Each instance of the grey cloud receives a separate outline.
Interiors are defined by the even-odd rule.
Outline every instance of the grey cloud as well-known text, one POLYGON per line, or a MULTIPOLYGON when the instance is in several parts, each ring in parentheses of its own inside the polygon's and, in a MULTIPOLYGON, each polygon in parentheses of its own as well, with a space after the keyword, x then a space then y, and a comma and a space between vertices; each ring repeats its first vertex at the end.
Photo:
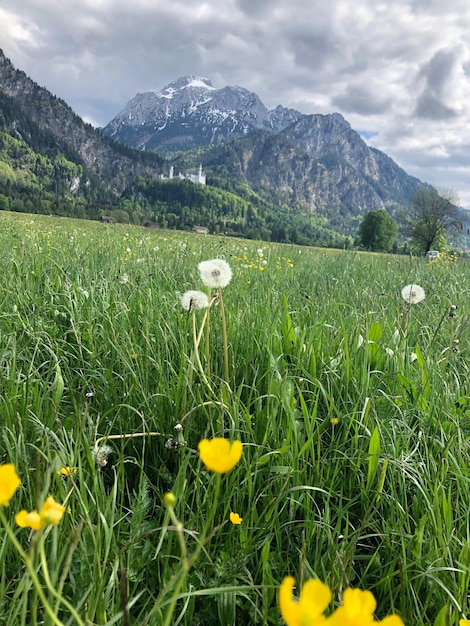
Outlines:
POLYGON ((455 110, 439 101, 439 99, 434 95, 425 90, 425 92, 419 96, 415 109, 415 115, 419 117, 434 120, 449 120, 456 117, 457 113, 455 110))
POLYGON ((249 18, 262 18, 266 19, 275 8, 281 4, 282 0, 236 0, 236 6, 249 18))
POLYGON ((427 118, 436 120, 443 119, 441 120, 449 119, 456 116, 457 112, 448 102, 452 97, 452 90, 450 87, 454 71, 459 61, 461 54, 461 50, 457 47, 453 48, 441 50, 436 52, 429 62, 422 67, 418 75, 418 80, 423 81, 424 85, 422 91, 417 100, 415 114, 419 117, 427 118))
MULTIPOLYGON (((402 162, 415 176, 420 159, 431 158, 422 146, 429 145, 430 120, 437 140, 446 141, 445 150, 456 157, 446 161, 453 168, 464 157, 452 151, 470 126, 469 98, 470 54, 458 46, 459 40, 466 44, 470 27, 470 5, 467 0, 454 0, 446 4, 439 0, 398 0, 387 4, 369 0, 248 0, 113 0, 73 0, 66 6, 58 0, 1 0, 0 17, 4 26, 1 46, 16 66, 72 106, 77 113, 102 126, 111 120, 136 93, 160 88, 181 76, 192 73, 210 78, 217 87, 236 84, 256 92, 269 109, 279 104, 309 113, 330 113, 340 109, 353 127, 379 133, 372 140, 393 158, 408 160, 402 162), (3 17, 5 10, 15 16, 25 29, 9 28, 3 17)), ((437 150, 428 173, 423 166, 423 180, 431 179, 439 156, 437 150)))
POLYGON ((367 116, 372 115, 377 115, 382 114, 388 110, 390 106, 390 99, 383 96, 379 89, 373 90, 368 84, 362 84, 358 85, 348 85, 346 89, 342 94, 332 98, 332 104, 340 109, 344 112, 351 112, 367 116))

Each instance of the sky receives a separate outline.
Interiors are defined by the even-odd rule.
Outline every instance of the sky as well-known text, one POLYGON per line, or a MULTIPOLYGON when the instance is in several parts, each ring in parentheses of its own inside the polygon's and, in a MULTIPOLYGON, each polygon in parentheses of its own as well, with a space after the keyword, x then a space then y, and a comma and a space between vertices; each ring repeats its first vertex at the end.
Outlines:
POLYGON ((0 48, 18 69, 70 105, 85 121, 103 127, 139 92, 158 91, 181 76, 192 75, 209 78, 214 86, 238 85, 256 93, 270 110, 280 104, 307 114, 341 113, 368 144, 386 153, 408 173, 443 190, 452 191, 461 206, 470 209, 470 8, 469 0, 231 0, 2 0, 0 8, 0 48))

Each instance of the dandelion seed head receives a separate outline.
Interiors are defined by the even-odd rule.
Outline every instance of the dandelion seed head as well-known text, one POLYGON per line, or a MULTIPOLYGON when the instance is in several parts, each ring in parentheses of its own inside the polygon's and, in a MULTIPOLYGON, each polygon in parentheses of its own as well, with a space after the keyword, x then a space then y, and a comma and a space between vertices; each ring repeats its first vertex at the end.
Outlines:
POLYGON ((221 259, 212 259, 214 260, 203 261, 199 263, 198 268, 203 284, 210 288, 222 288, 228 285, 232 277, 232 271, 228 263, 221 259))
POLYGON ((189 311, 193 311, 203 309, 208 307, 209 303, 208 296, 203 292, 194 290, 190 290, 185 292, 181 297, 181 303, 184 310, 189 311))
POLYGON ((113 451, 111 447, 107 445, 103 445, 93 449, 92 454, 94 460, 97 466, 101 468, 107 466, 109 458, 113 451))
POLYGON ((403 300, 409 304, 417 304, 425 299, 425 293, 424 289, 420 286, 415 284, 411 284, 406 286, 402 289, 401 293, 403 300))

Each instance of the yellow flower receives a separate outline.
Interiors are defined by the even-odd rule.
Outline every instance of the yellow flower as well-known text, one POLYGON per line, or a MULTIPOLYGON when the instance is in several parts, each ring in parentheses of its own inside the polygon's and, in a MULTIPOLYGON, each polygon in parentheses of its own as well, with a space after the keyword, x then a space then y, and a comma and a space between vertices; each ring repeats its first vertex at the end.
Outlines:
POLYGON ((40 513, 41 519, 45 525, 54 525, 59 523, 62 518, 66 508, 62 505, 56 502, 52 496, 49 496, 44 503, 40 513))
POLYGON ((461 619, 459 622, 459 626, 470 626, 470 620, 461 619))
POLYGON ((348 626, 365 626, 374 622, 373 614, 376 607, 376 601, 373 595, 370 591, 365 591, 358 589, 353 589, 349 588, 345 590, 343 598, 343 605, 338 608, 333 614, 330 619, 332 624, 348 626))
POLYGON ((15 516, 15 520, 18 526, 23 527, 28 527, 34 530, 38 530, 48 525, 54 525, 59 523, 62 518, 65 511, 65 507, 55 501, 53 497, 49 496, 44 503, 39 514, 37 510, 28 513, 26 510, 22 510, 15 516))
POLYGON ((65 466, 58 470, 59 474, 65 477, 67 477, 71 475, 72 474, 76 474, 78 470, 78 468, 74 467, 65 466))
POLYGON ((8 506, 11 499, 15 493, 21 482, 16 472, 16 470, 13 464, 4 464, 0 466, 0 506, 8 506))
POLYGON ((15 519, 17 525, 23 528, 28 527, 34 530, 40 530, 43 526, 39 513, 35 510, 29 513, 25 510, 22 510, 16 514, 15 519))
POLYGON ((343 603, 327 620, 328 626, 367 626, 378 623, 384 626, 404 626, 402 620, 398 616, 394 615, 389 616, 377 623, 374 619, 374 613, 376 606, 376 600, 371 592, 358 589, 353 589, 349 588, 344 591, 343 603))
POLYGON ((323 614, 331 599, 332 595, 330 590, 327 585, 318 580, 313 579, 309 580, 304 584, 298 601, 293 599, 293 589, 295 581, 293 577, 289 576, 284 578, 280 588, 279 597, 279 605, 281 614, 287 625, 288 626, 316 626, 325 623, 326 619, 323 614))
MULTIPOLYGON (((285 577, 281 585, 279 596, 279 604, 282 617, 288 626, 368 626, 379 623, 383 626, 404 626, 403 621, 397 615, 391 615, 378 622, 374 620, 374 611, 376 607, 376 600, 371 592, 357 589, 346 589, 344 593, 343 604, 327 618, 323 614, 331 599, 332 595, 330 589, 320 581, 311 579, 304 584, 298 601, 294 600, 292 594, 295 581, 293 577, 285 577)), ((461 626, 468 623, 463 620, 461 626)))
POLYGON ((232 524, 237 525, 241 524, 243 520, 237 513, 233 512, 231 512, 229 518, 232 523, 232 524))
POLYGON ((221 474, 231 471, 239 461, 242 455, 242 443, 238 440, 231 442, 224 438, 213 438, 212 440, 202 439, 198 446, 200 457, 208 470, 221 474))

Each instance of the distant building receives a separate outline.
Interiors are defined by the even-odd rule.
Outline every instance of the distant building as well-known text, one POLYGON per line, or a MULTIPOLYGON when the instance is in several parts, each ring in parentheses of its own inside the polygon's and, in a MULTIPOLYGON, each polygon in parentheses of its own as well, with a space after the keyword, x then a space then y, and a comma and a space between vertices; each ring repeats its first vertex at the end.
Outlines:
POLYGON ((200 164, 199 169, 194 171, 187 171, 186 175, 186 179, 187 179, 194 183, 199 184, 206 185, 206 176, 202 168, 202 164, 200 164))
POLYGON ((103 215, 102 217, 101 215, 100 221, 101 223, 105 223, 110 224, 115 222, 115 218, 111 216, 107 216, 103 215))
POLYGON ((199 226, 195 226, 192 228, 192 232, 199 234, 203 234, 204 235, 208 234, 208 229, 207 227, 199 226))
POLYGON ((440 257, 440 252, 436 250, 429 250, 426 254, 427 259, 431 260, 436 259, 440 257))
POLYGON ((156 222, 152 221, 148 221, 143 225, 148 228, 152 228, 156 229, 160 228, 160 224, 156 222))
MULTIPOLYGON (((194 183, 199 184, 206 185, 206 175, 202 168, 202 164, 201 163, 198 170, 190 170, 186 171, 186 174, 179 173, 177 178, 181 180, 189 180, 194 183)), ((175 178, 174 170, 174 166, 170 166, 168 178, 163 174, 159 177, 164 180, 171 180, 175 178)))

